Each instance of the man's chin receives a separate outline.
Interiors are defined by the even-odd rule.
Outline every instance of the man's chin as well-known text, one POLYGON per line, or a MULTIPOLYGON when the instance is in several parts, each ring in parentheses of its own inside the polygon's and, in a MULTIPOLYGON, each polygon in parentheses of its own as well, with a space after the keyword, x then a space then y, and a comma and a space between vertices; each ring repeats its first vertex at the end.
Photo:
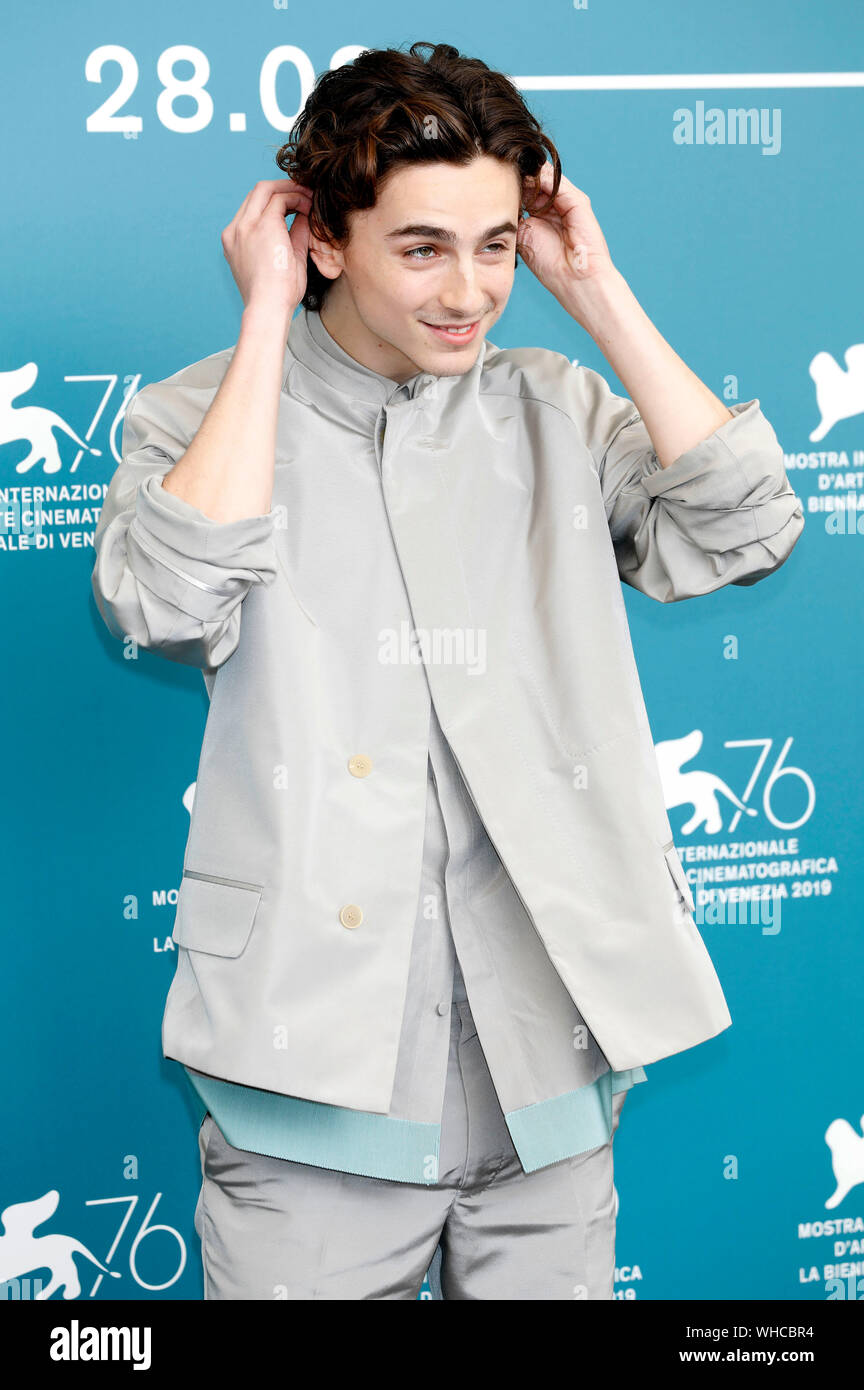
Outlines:
POLYGON ((433 346, 418 354, 416 358, 418 365, 417 370, 438 376, 463 375, 473 367, 482 348, 484 337, 480 336, 459 350, 450 349, 447 344, 441 344, 440 349, 433 346))

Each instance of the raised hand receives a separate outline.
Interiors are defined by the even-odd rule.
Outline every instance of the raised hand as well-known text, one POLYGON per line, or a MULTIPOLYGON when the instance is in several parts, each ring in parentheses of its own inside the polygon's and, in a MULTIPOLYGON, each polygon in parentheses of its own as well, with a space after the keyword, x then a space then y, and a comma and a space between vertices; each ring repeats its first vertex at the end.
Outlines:
POLYGON ((302 185, 286 178, 259 181, 247 195, 234 217, 221 234, 222 248, 246 307, 254 304, 291 313, 302 299, 306 289, 306 271, 309 234, 308 214, 312 203, 311 191, 302 185), (289 232, 285 219, 293 212, 295 216, 289 232))
POLYGON ((553 168, 548 160, 537 177, 527 176, 523 182, 526 207, 531 215, 520 222, 517 246, 520 256, 544 286, 561 300, 573 284, 593 278, 614 268, 606 241, 591 207, 590 197, 562 175, 556 199, 547 212, 535 216, 531 210, 534 204, 545 205, 551 195, 553 168))

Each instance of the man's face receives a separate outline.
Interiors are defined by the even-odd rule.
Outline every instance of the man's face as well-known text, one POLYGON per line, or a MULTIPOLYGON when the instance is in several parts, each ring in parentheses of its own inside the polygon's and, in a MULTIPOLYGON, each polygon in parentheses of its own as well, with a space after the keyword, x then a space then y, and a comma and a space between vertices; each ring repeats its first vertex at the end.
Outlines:
POLYGON ((484 338, 505 308, 513 283, 521 185, 517 168, 485 155, 462 167, 443 162, 399 167, 382 183, 375 207, 351 214, 349 243, 341 252, 312 239, 314 263, 332 280, 320 315, 324 327, 354 359, 401 384, 421 370, 437 376, 462 375, 476 362, 484 338), (442 333, 427 325, 445 326, 476 325, 464 336, 442 333))

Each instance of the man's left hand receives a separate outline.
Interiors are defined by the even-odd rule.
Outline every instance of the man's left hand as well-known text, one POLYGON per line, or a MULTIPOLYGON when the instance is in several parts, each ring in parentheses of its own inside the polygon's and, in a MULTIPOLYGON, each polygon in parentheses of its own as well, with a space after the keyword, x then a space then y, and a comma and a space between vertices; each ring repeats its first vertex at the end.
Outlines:
POLYGON ((578 284, 614 271, 607 243, 591 207, 590 197, 562 175, 557 196, 548 211, 538 216, 532 213, 532 208, 548 203, 553 181, 553 166, 548 160, 537 177, 526 176, 523 182, 525 205, 530 215, 520 220, 517 247, 520 256, 545 287, 563 302, 578 284))

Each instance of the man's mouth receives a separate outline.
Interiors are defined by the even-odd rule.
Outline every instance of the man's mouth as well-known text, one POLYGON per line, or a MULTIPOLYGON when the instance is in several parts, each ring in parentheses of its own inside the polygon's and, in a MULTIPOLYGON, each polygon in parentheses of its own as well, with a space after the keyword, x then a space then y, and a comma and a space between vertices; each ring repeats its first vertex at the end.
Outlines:
POLYGON ((429 323, 424 324, 441 338, 454 341, 468 341, 474 336, 481 320, 477 320, 470 324, 464 325, 441 325, 429 323))

